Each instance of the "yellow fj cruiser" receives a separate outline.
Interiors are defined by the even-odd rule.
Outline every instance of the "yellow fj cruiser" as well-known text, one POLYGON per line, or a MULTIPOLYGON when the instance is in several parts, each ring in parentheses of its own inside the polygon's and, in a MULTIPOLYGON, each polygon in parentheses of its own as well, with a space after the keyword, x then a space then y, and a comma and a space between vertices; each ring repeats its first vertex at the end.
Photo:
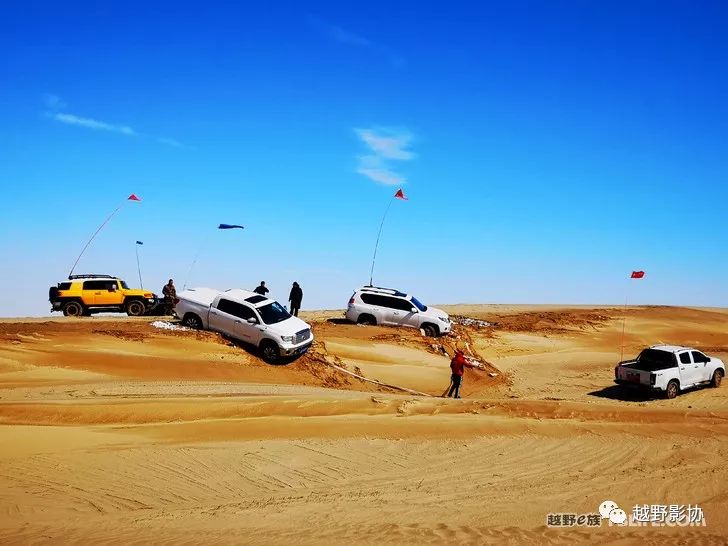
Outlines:
POLYGON ((108 275, 94 275, 71 275, 67 282, 62 282, 49 289, 49 300, 52 306, 51 311, 62 311, 65 316, 87 316, 94 312, 125 312, 130 316, 140 316, 150 311, 157 306, 158 302, 156 295, 151 292, 141 289, 130 289, 123 279, 108 275))

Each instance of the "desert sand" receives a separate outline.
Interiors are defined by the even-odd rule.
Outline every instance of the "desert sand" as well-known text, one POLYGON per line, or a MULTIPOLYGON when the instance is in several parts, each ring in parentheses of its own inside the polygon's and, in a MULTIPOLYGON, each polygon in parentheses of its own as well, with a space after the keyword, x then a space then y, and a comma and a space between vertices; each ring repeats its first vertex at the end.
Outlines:
MULTIPOLYGON (((483 321, 457 325, 453 336, 432 340, 413 330, 345 325, 340 311, 308 313, 317 341, 307 356, 285 365, 268 366, 250 351, 212 333, 157 329, 148 318, 100 317, 77 319, 4 319, 0 323, 0 543, 32 543, 501 543, 723 543, 728 535, 728 491, 725 464, 728 459, 728 386, 688 391, 674 400, 648 398, 613 387, 613 367, 619 360, 624 309, 612 307, 458 305, 445 307, 451 314, 483 321), (610 527, 547 527, 547 513, 592 514, 608 498, 630 513, 635 504, 700 505, 705 527, 610 527), (449 382, 449 357, 457 346, 486 364, 487 370, 466 370, 462 401, 439 397, 449 382)), ((625 358, 656 342, 693 345, 728 362, 728 310, 633 306, 627 310, 625 358)))

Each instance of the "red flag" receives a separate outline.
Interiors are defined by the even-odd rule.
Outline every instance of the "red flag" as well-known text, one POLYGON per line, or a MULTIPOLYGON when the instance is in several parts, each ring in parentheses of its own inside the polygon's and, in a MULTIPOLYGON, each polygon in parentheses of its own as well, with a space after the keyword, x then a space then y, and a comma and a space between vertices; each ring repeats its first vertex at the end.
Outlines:
POLYGON ((641 279, 644 277, 645 273, 644 271, 633 271, 631 275, 631 278, 634 279, 641 279))
POLYGON ((396 198, 402 200, 408 200, 408 199, 404 194, 402 189, 398 189, 394 196, 396 198))
POLYGON ((142 200, 134 194, 131 194, 128 198, 128 200, 136 201, 140 202, 142 200))

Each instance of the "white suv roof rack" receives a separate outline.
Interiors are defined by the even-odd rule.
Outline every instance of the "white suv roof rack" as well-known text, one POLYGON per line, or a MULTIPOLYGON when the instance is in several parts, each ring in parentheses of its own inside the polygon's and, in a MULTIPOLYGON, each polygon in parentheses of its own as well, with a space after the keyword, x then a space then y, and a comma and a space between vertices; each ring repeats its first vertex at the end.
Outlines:
POLYGON ((402 297, 407 297, 407 294, 395 289, 381 287, 371 286, 364 286, 359 290, 366 292, 379 293, 402 297))

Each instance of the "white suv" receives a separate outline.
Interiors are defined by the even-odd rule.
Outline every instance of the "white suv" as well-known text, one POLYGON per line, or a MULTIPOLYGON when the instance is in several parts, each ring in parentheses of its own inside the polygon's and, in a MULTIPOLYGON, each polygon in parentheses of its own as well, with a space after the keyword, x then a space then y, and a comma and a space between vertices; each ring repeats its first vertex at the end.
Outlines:
POLYGON ((361 324, 406 326, 421 329, 429 336, 436 336, 449 333, 451 329, 451 322, 447 313, 439 309, 425 306, 414 297, 405 293, 392 289, 369 286, 364 286, 353 294, 349 302, 346 317, 349 321, 361 324))

